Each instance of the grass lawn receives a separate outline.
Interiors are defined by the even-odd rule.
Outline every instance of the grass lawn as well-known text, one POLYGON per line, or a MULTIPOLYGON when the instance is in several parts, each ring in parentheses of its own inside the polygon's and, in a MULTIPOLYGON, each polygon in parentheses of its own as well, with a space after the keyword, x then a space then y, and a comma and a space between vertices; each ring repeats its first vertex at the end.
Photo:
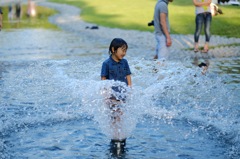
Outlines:
POLYGON ((2 7, 3 11, 3 24, 4 30, 8 29, 23 28, 39 28, 54 29, 58 29, 58 27, 57 26, 50 23, 48 19, 48 17, 57 13, 55 10, 51 9, 45 7, 37 6, 36 11, 37 9, 37 16, 35 17, 30 17, 32 18, 27 17, 27 7, 26 5, 22 5, 22 10, 21 17, 20 21, 15 18, 12 21, 8 20, 8 7, 2 7))
MULTIPOLYGON (((134 30, 149 31, 153 31, 153 27, 148 27, 147 23, 151 21, 153 17, 153 13, 155 4, 157 0, 120 0, 116 1, 110 0, 50 0, 53 2, 65 3, 79 7, 82 11, 81 16, 85 21, 97 24, 98 25, 110 27, 114 28, 118 28, 134 30)), ((176 0, 172 3, 169 3, 169 7, 171 28, 171 34, 193 34, 195 29, 195 9, 193 5, 191 0, 176 0)), ((212 35, 218 35, 230 37, 236 37, 240 38, 240 6, 220 6, 224 14, 213 17, 211 31, 212 35)))

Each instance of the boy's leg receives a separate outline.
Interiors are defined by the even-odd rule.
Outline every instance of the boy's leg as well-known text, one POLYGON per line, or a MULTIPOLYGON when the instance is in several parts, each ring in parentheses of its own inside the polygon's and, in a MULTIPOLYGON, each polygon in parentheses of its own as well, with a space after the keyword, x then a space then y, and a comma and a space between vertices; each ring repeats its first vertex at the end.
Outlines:
POLYGON ((112 126, 114 133, 114 139, 120 139, 121 137, 121 132, 122 134, 121 129, 122 131, 121 115, 123 114, 120 108, 119 109, 119 105, 111 105, 110 110, 111 108, 111 118, 112 126))

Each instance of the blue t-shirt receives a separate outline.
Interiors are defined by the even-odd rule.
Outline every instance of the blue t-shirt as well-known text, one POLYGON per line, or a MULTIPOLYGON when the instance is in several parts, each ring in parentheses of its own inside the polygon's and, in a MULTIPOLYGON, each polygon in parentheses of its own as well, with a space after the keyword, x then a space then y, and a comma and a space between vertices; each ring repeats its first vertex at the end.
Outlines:
POLYGON ((101 77, 103 77, 103 76, 110 80, 112 80, 124 82, 127 84, 128 84, 127 81, 126 76, 131 74, 131 72, 128 63, 126 59, 123 59, 118 62, 114 61, 112 58, 112 56, 111 55, 108 59, 103 62, 101 72, 101 77))

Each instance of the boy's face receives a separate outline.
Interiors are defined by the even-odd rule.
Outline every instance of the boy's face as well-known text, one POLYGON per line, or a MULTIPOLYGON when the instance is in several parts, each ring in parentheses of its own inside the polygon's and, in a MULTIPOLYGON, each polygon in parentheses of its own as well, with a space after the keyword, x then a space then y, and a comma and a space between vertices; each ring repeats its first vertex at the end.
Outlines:
POLYGON ((121 60, 122 60, 124 56, 125 56, 127 51, 126 47, 121 47, 117 49, 113 54, 113 57, 114 55, 116 59, 120 61, 121 60))

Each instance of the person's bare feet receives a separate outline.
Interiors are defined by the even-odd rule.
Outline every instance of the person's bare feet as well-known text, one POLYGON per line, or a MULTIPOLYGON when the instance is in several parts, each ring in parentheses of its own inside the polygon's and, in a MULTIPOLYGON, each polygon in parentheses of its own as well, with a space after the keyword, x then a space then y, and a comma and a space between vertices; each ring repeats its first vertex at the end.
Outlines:
POLYGON ((194 48, 194 52, 196 53, 200 50, 198 48, 194 48))
POLYGON ((201 49, 201 53, 208 53, 209 49, 208 51, 208 47, 207 50, 205 47, 202 51, 201 49))
POLYGON ((209 46, 207 41, 204 46, 203 50, 201 50, 201 53, 208 53, 209 49, 209 46))

